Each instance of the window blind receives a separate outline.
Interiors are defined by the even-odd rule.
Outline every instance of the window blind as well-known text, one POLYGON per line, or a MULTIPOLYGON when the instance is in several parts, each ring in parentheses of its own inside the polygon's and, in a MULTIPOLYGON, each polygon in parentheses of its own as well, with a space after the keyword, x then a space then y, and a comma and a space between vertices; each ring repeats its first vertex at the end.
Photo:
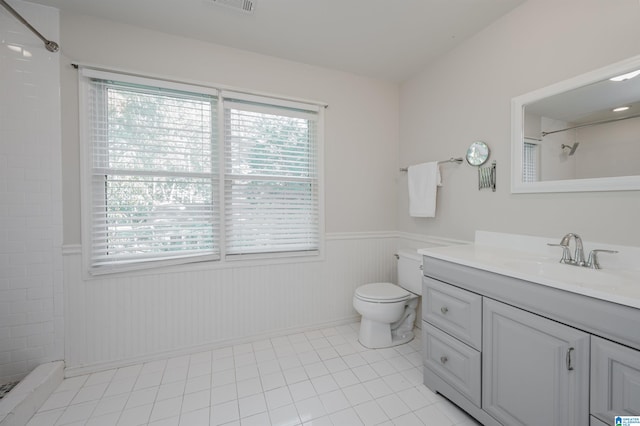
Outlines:
POLYGON ((523 177, 522 175, 523 182, 536 182, 539 180, 538 173, 538 160, 539 156, 538 151, 539 149, 537 144, 525 142, 523 145, 523 177))
POLYGON ((136 262, 145 262, 196 256, 219 257, 219 209, 217 200, 214 196, 218 187, 218 159, 215 138, 217 134, 217 101, 215 96, 153 85, 135 84, 93 78, 88 80, 88 121, 91 153, 90 254, 90 268, 104 268, 136 262))
POLYGON ((224 99, 224 144, 225 160, 224 183, 225 239, 227 255, 239 255, 301 251, 315 251, 319 249, 319 199, 317 146, 318 140, 318 112, 282 106, 266 105, 258 102, 239 99, 224 99))

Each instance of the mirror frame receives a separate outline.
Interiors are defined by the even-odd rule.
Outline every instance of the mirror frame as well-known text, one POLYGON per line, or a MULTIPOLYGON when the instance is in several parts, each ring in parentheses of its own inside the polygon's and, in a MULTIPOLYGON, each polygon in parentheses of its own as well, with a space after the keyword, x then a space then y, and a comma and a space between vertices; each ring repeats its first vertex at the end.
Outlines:
POLYGON ((608 191, 640 190, 640 175, 633 176, 555 180, 532 182, 522 182, 522 163, 524 131, 524 108, 527 104, 583 86, 591 84, 628 72, 632 69, 640 69, 640 55, 607 66, 513 98, 511 102, 511 145, 512 149, 511 168, 511 193, 538 193, 561 192, 608 191))

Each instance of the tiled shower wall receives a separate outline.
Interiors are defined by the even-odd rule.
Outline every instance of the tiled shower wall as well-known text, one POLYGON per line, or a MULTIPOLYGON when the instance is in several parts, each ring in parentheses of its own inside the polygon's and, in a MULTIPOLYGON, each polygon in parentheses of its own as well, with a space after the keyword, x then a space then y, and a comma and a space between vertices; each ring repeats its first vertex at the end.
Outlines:
MULTIPOLYGON (((64 347, 62 256, 62 216, 61 163, 59 53, 49 53, 38 38, 0 6, 0 383, 20 379, 35 367, 44 362, 63 359, 64 347)), ((10 4, 47 38, 58 41, 59 31, 59 10, 16 0, 10 4)))

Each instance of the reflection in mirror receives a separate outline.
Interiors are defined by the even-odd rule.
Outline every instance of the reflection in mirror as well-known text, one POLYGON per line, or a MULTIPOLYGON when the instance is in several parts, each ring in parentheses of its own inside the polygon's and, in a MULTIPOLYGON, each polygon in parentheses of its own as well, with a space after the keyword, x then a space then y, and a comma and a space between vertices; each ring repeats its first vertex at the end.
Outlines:
POLYGON ((640 56, 516 98, 512 101, 512 192, 548 192, 640 189, 640 56))
POLYGON ((608 79, 534 102, 524 106, 524 139, 526 161, 523 179, 527 181, 592 178, 635 175, 640 174, 640 162, 636 161, 640 155, 640 78, 614 81, 608 79), (538 164, 534 167, 536 159, 538 164))

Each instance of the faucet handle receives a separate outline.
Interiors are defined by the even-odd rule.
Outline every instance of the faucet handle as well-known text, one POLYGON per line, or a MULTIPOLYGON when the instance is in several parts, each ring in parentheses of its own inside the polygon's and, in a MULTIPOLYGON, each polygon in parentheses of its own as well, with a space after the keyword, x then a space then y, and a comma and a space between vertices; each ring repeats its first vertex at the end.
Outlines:
POLYGON ((598 262, 597 255, 599 253, 607 253, 614 254, 619 252, 615 250, 613 250, 595 249, 590 252, 586 266, 592 269, 601 269, 601 268, 598 262))
POLYGON ((568 244, 563 244, 562 242, 559 244, 547 243, 548 246, 559 247, 563 248, 563 253, 559 263, 573 264, 574 262, 571 256, 570 249, 568 244))

